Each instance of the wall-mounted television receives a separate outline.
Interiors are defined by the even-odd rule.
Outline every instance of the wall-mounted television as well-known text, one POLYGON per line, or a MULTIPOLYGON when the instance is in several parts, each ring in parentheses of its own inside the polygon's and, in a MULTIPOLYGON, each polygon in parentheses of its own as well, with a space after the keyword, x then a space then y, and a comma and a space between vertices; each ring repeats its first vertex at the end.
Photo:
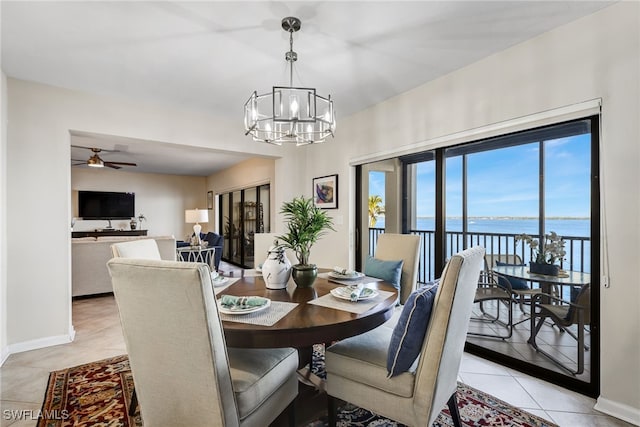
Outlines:
POLYGON ((78 216, 84 220, 111 219, 129 219, 135 217, 135 194, 126 192, 78 191, 78 216))

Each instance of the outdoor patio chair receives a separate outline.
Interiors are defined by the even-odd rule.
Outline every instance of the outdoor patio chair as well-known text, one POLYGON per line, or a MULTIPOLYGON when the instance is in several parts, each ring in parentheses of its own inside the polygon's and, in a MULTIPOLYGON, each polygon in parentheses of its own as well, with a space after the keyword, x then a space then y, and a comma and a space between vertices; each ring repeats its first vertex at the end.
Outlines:
POLYGON ((531 336, 528 342, 540 353, 547 357, 556 365, 574 375, 578 375, 584 372, 584 353, 589 350, 589 346, 585 344, 585 327, 590 324, 590 283, 579 287, 572 288, 571 301, 566 301, 552 295, 542 294, 535 295, 532 300, 531 311, 531 336), (552 320, 556 326, 574 338, 577 343, 576 369, 572 369, 561 360, 539 348, 536 338, 546 319, 552 320), (576 333, 569 329, 575 324, 576 333))
POLYGON ((394 334, 395 329, 383 325, 364 334, 345 339, 326 349, 326 360, 329 425, 336 425, 336 398, 341 399, 407 425, 432 425, 446 403, 449 407, 455 426, 461 426, 456 395, 458 373, 466 339, 466 335, 479 275, 482 268, 484 251, 483 247, 474 247, 454 255, 446 265, 437 288, 425 287, 418 289, 409 299, 403 309, 409 316, 400 316, 400 322, 407 320, 406 325, 398 322, 399 331, 407 330, 406 334, 394 334), (395 351, 388 350, 394 336, 403 336, 399 348, 403 352, 411 347, 416 352, 402 356, 404 367, 397 373, 395 351), (389 371, 388 354, 392 354, 393 365, 389 371), (413 315, 426 318, 416 319, 413 315))
MULTIPOLYGON (((526 314, 524 307, 530 302, 531 296, 543 292, 538 288, 532 288, 531 285, 523 281, 523 283, 513 283, 513 279, 509 279, 503 276, 499 276, 499 284, 507 289, 507 282, 520 308, 521 312, 526 314)), ((500 263, 507 265, 524 265, 520 256, 516 254, 485 254, 485 270, 490 271, 500 263)), ((523 320, 524 321, 528 320, 528 318, 523 320)), ((523 323, 521 321, 517 323, 523 323)))
POLYGON ((481 271, 474 300, 474 304, 479 304, 482 316, 480 317, 472 317, 471 321, 487 322, 504 326, 507 330, 505 335, 476 332, 468 332, 468 335, 494 338, 507 339, 511 337, 513 333, 513 293, 509 280, 495 273, 490 271, 481 271), (506 306, 508 313, 506 322, 500 321, 501 302, 506 306), (495 307, 495 314, 489 314, 485 308, 485 303, 493 302, 495 307), (503 286, 499 285, 500 279, 505 279, 503 286))
POLYGON ((204 264, 157 260, 113 258, 107 264, 112 277, 114 293, 118 307, 131 368, 140 405, 141 416, 145 426, 195 426, 199 425, 240 426, 266 426, 274 420, 287 408, 290 425, 295 425, 294 401, 298 392, 297 370, 298 361, 297 350, 290 348, 264 349, 241 349, 227 348, 208 266, 204 264))

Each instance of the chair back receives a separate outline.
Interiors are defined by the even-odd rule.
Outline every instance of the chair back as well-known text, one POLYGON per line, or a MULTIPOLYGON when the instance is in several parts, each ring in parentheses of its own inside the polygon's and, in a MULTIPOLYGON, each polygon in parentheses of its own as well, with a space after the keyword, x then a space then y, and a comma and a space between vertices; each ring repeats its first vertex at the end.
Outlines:
POLYGON ((113 289, 118 306, 126 345, 142 416, 145 426, 186 425, 214 425, 237 426, 239 421, 231 379, 224 335, 217 309, 208 267, 204 264, 142 259, 113 258, 107 264, 112 277, 113 289))
POLYGON ((522 264, 522 259, 519 255, 515 254, 485 254, 485 270, 490 271, 497 265, 497 262, 500 262, 508 264, 522 264))
POLYGON ((419 235, 405 234, 383 233, 378 238, 375 254, 375 258, 386 261, 395 261, 404 260, 402 271, 400 285, 400 303, 404 304, 412 292, 416 289, 418 275, 420 246, 421 238, 419 235))
POLYGON ((591 312, 590 307, 591 298, 590 293, 590 284, 588 283, 581 287, 576 296, 570 301, 580 307, 570 306, 567 313, 566 320, 572 324, 578 324, 578 316, 582 311, 583 321, 583 325, 590 325, 590 316, 591 312))
POLYGON ((154 239, 141 239, 137 240, 134 240, 116 243, 111 246, 113 257, 120 258, 128 258, 147 259, 160 260, 161 257, 157 243, 154 239))
POLYGON ((475 247, 463 251, 453 256, 448 262, 443 272, 435 299, 430 321, 422 348, 416 374, 413 402, 417 419, 425 420, 425 425, 431 425, 457 388, 457 378, 466 339, 467 331, 480 272, 483 267, 484 247, 475 247))

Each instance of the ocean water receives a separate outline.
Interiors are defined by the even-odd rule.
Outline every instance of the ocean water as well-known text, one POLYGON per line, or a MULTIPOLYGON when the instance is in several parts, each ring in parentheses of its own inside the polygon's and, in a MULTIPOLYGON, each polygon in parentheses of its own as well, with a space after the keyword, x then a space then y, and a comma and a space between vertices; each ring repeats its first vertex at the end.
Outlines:
MULTIPOLYGON (((590 219, 548 219, 545 225, 547 233, 553 231, 566 240, 565 249, 568 253, 563 261, 563 268, 579 271, 590 272, 590 255, 591 241, 572 240, 572 238, 590 238, 590 219)), ((468 225, 468 232, 508 234, 520 234, 524 233, 534 236, 538 234, 538 220, 526 218, 470 218, 468 225)), ((505 247, 504 239, 494 237, 485 244, 490 251, 492 243, 495 251, 499 247, 503 251, 514 252, 513 240, 509 240, 508 247, 505 247)), ((418 218, 415 230, 434 231, 434 218, 418 218)), ((462 231, 462 220, 458 218, 451 218, 446 221, 446 231, 462 231)), ((530 254, 529 250, 521 251, 521 243, 517 243, 515 250, 524 256, 523 262, 530 262, 530 254)), ((385 228, 384 217, 380 217, 377 222, 375 228, 385 228)), ((430 280, 434 273, 432 268, 421 273, 430 280)), ((430 253, 434 250, 433 242, 429 242, 425 249, 430 253)), ((446 248, 450 252, 457 252, 462 246, 446 248)), ((370 251, 376 252, 374 247, 370 247, 370 251)), ((447 257, 453 254, 448 252, 447 257)), ((461 241, 456 244, 461 245, 461 241)))
MULTIPOLYGON (((525 218, 471 218, 468 222, 468 231, 472 232, 476 232, 520 234, 524 233, 534 235, 538 233, 538 220, 525 218)), ((590 237, 590 219, 550 219, 546 221, 545 227, 547 232, 554 231, 559 235, 565 237, 590 237)), ((433 231, 435 228, 434 218, 418 218, 415 230, 426 230, 433 231)), ((447 231, 462 231, 462 219, 458 218, 452 218, 446 220, 446 227, 447 231)), ((379 217, 374 228, 384 228, 385 224, 385 217, 379 217)))

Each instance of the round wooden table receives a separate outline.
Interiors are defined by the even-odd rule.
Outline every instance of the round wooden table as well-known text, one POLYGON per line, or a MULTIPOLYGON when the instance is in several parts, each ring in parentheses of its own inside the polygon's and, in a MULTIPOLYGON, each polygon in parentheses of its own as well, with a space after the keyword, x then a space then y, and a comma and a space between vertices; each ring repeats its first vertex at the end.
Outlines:
POLYGON ((394 293, 363 314, 356 314, 341 310, 306 303, 311 300, 327 294, 332 289, 341 285, 330 281, 325 278, 318 277, 312 288, 298 288, 291 279, 286 289, 280 290, 271 290, 266 288, 262 277, 244 277, 220 293, 238 296, 259 296, 269 298, 273 301, 295 302, 299 305, 273 326, 262 326, 236 322, 223 321, 223 325, 226 342, 229 347, 264 348, 292 347, 302 349, 321 343, 327 343, 364 333, 382 324, 391 317, 398 297, 398 292, 392 285, 382 281, 367 284, 368 287, 394 293))

